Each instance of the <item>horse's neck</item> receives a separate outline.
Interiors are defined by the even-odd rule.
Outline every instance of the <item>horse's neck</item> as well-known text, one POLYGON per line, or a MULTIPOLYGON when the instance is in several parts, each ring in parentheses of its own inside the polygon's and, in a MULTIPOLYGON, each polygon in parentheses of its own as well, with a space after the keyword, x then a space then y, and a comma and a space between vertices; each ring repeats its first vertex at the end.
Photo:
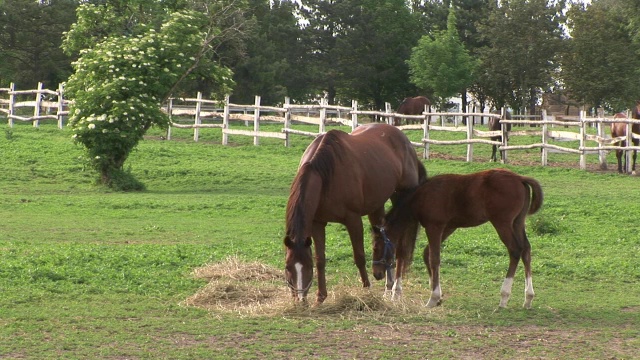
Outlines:
POLYGON ((287 229, 290 235, 297 239, 301 238, 303 239, 311 236, 311 230, 312 226, 320 200, 322 191, 322 182, 319 174, 309 167, 305 167, 296 179, 293 185, 287 208, 287 229))

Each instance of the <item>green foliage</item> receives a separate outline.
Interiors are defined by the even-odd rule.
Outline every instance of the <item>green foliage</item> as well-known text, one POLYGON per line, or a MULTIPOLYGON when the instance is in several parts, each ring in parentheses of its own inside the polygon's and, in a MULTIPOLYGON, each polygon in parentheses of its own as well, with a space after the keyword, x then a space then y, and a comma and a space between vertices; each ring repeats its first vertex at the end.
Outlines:
POLYGON ((38 82, 43 82, 47 88, 55 89, 59 83, 65 80, 71 72, 70 58, 64 54, 60 47, 62 35, 75 20, 74 11, 78 2, 73 0, 41 1, 22 0, 0 1, 0 60, 0 87, 6 87, 13 81, 18 89, 33 89, 38 82))
MULTIPOLYGON (((160 110, 161 102, 166 99, 179 81, 195 67, 199 58, 207 45, 202 43, 208 38, 203 29, 207 23, 207 19, 203 14, 193 11, 183 11, 169 14, 158 31, 142 23, 136 26, 135 36, 112 36, 104 39, 90 48, 80 51, 80 59, 74 64, 76 72, 69 79, 66 88, 69 95, 74 100, 70 112, 69 124, 74 132, 74 140, 86 147, 88 159, 99 173, 104 184, 113 185, 118 182, 113 178, 122 179, 122 170, 125 160, 151 126, 166 127, 169 118, 160 110)), ((231 85, 231 72, 225 67, 213 67, 209 69, 216 74, 221 85, 231 85)), ((82 5, 79 14, 103 15, 103 6, 82 5)))
POLYGON ((636 79, 640 62, 637 55, 640 51, 639 43, 633 41, 632 34, 629 30, 629 16, 630 12, 620 7, 620 3, 614 3, 598 1, 585 8, 578 6, 572 7, 568 13, 571 38, 568 41, 566 51, 563 52, 562 65, 562 75, 566 88, 574 99, 595 107, 604 107, 617 111, 622 111, 632 106, 640 93, 640 87, 636 79))
POLYGON ((408 63, 410 68, 411 81, 420 88, 432 90, 434 95, 442 102, 450 97, 460 93, 472 83, 477 63, 471 56, 460 40, 456 27, 456 21, 454 9, 450 8, 446 31, 439 31, 432 37, 425 35, 419 41, 418 45, 414 48, 408 63))

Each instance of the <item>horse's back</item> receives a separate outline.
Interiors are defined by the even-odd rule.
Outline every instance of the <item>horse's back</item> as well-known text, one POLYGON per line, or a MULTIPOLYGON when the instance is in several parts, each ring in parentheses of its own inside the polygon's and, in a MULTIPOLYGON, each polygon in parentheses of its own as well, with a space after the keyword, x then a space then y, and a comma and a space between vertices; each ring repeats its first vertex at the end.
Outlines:
POLYGON ((424 96, 417 96, 415 97, 411 97, 405 98, 398 108, 396 112, 400 114, 409 115, 417 115, 421 114, 424 110, 426 106, 430 106, 431 104, 430 100, 424 96))
POLYGON ((447 223, 455 227, 467 227, 476 226, 491 220, 496 217, 509 217, 514 218, 525 207, 529 207, 528 189, 522 186, 525 178, 508 170, 498 169, 493 169, 466 175, 452 174, 439 175, 431 178, 419 188, 414 197, 413 208, 418 217, 431 222, 447 223))

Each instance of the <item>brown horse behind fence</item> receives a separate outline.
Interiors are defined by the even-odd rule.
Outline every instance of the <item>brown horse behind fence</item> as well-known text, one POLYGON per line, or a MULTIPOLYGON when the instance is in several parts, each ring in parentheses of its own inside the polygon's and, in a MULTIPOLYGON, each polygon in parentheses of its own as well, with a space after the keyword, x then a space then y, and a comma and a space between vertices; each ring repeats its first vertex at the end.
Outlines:
MULTIPOLYGON (((611 123, 611 134, 612 138, 627 136, 627 123, 615 123, 611 123)), ((624 168, 622 159, 624 154, 624 150, 616 150, 616 155, 619 173, 626 173, 627 169, 627 159, 624 155, 624 168)), ((632 119, 640 119, 640 100, 638 100, 632 112, 632 119)), ((635 174, 637 151, 633 149, 632 162, 632 174, 635 174)), ((632 124, 632 133, 640 135, 640 124, 632 124)), ((627 119, 627 115, 624 113, 616 113, 613 118, 627 119)), ((626 147, 628 142, 622 141, 614 144, 616 146, 626 147)), ((636 139, 632 139, 633 146, 639 146, 640 140, 636 139)))
POLYGON ((366 268, 366 262, 363 244, 363 229, 362 216, 367 215, 372 226, 379 227, 383 224, 385 202, 392 196, 414 188, 426 179, 426 171, 406 135, 393 126, 385 124, 370 124, 359 127, 350 134, 336 130, 331 130, 315 139, 306 150, 302 157, 298 171, 293 181, 286 211, 286 232, 284 242, 286 247, 285 274, 287 282, 295 299, 304 301, 313 280, 313 259, 311 245, 314 244, 318 284, 316 303, 322 303, 327 296, 325 273, 325 228, 328 222, 336 222, 345 225, 349 234, 354 254, 354 258, 364 287, 370 286, 366 268))
MULTIPOLYGON (((431 104, 430 100, 424 96, 418 96, 414 97, 409 97, 405 98, 396 111, 396 113, 406 115, 421 115, 425 110, 425 106, 428 110, 430 108, 431 104)), ((401 123, 401 119, 397 118, 394 121, 394 125, 399 126, 401 123)), ((411 121, 407 119, 407 123, 413 123, 416 121, 411 121)))
MULTIPOLYGON (((423 259, 430 275, 431 295, 427 307, 435 307, 441 303, 442 295, 440 284, 440 256, 442 243, 458 228, 477 226, 487 222, 491 222, 508 251, 510 262, 506 277, 502 285, 500 307, 506 307, 510 295, 514 277, 519 261, 522 260, 525 270, 525 295, 524 308, 530 308, 534 297, 531 268, 531 248, 525 230, 525 219, 528 214, 536 213, 542 205, 543 193, 540 184, 533 178, 521 176, 510 171, 494 169, 468 175, 458 175, 452 174, 435 176, 417 188, 414 193, 397 201, 385 217, 385 230, 389 238, 394 239, 399 248, 409 249, 402 256, 411 256, 416 241, 415 232, 410 234, 407 228, 413 228, 412 223, 416 218, 425 229, 429 244, 424 250, 423 259)), ((377 260, 387 256, 383 239, 378 235, 374 242, 373 259, 377 260)), ((398 296, 401 291, 401 273, 396 276, 393 297, 398 296)))
MULTIPOLYGON (((502 130, 500 118, 490 117, 488 125, 489 131, 500 131, 502 130)), ((497 160, 497 145, 492 145, 492 150, 491 161, 496 162, 497 160)), ((493 141, 498 141, 502 142, 502 135, 489 138, 493 141)), ((506 120, 511 120, 512 118, 511 114, 508 110, 506 113, 506 120)), ((507 131, 511 131, 512 124, 508 123, 507 126, 507 131)), ((504 153, 502 150, 500 153, 502 159, 504 159, 504 153)))

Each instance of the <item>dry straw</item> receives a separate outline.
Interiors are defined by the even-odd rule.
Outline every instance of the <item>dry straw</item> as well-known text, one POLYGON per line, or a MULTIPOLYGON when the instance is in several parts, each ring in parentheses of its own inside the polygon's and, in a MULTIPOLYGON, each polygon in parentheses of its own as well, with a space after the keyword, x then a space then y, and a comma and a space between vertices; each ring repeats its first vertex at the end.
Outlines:
MULTIPOLYGON (((276 316, 337 316, 342 317, 379 316, 428 313, 420 299, 403 297, 402 301, 390 301, 384 296, 381 286, 376 286, 372 290, 359 288, 358 281, 348 281, 350 285, 340 284, 330 289, 329 296, 321 306, 310 306, 293 302, 291 294, 285 283, 283 270, 257 262, 245 262, 235 256, 218 263, 214 263, 195 269, 192 274, 197 278, 207 279, 209 283, 195 294, 185 300, 182 305, 202 308, 212 311, 236 313, 245 316, 257 315, 276 316)), ((410 292, 415 296, 418 289, 405 285, 405 294, 410 292)), ((309 293, 309 300, 313 301, 316 293, 309 293)))

